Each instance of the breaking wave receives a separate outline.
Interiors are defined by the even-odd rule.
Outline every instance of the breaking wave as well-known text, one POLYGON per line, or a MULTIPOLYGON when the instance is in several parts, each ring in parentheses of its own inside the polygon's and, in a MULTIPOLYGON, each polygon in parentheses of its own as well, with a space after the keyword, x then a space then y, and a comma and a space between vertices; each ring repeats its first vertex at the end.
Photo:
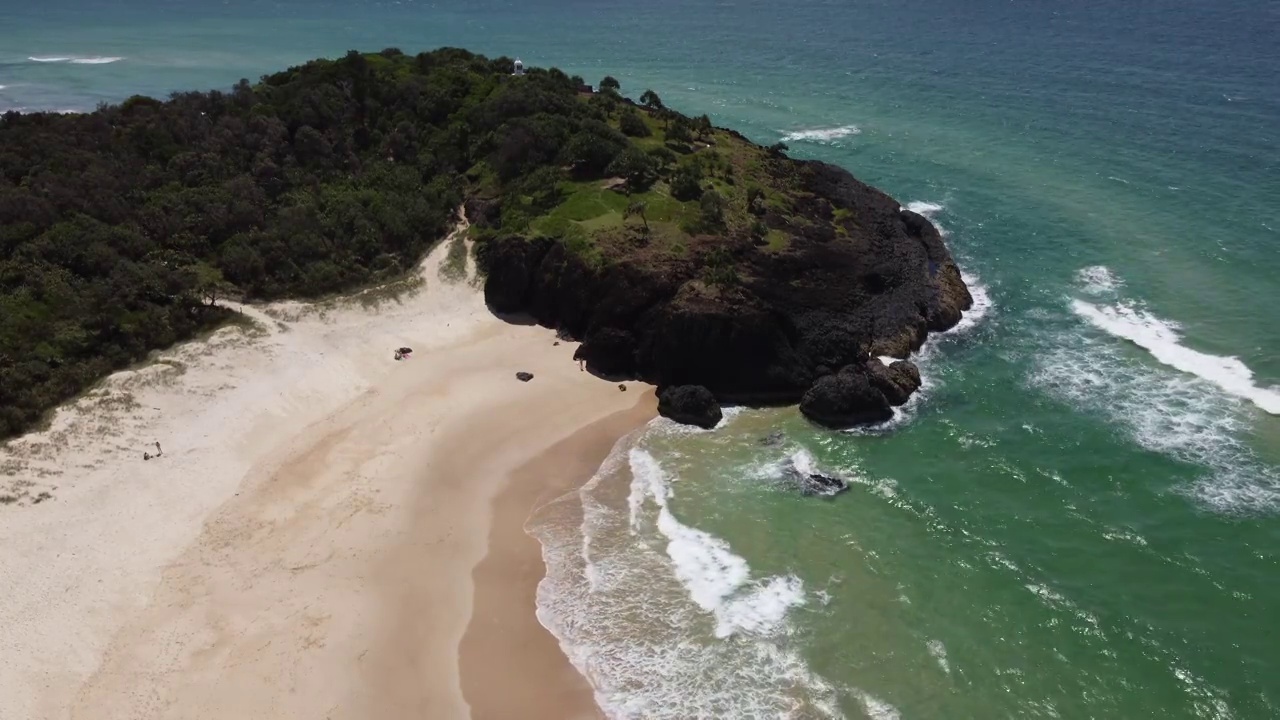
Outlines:
POLYGON ((1107 267, 1099 265, 1082 268, 1075 277, 1085 293, 1096 296, 1116 293, 1123 285, 1123 281, 1107 267))
POLYGON ((75 57, 51 56, 47 57, 33 56, 29 56, 28 61, 36 63, 64 63, 84 65, 89 65, 110 64, 124 60, 124 57, 75 57))
POLYGON ((547 575, 538 587, 538 618, 558 639, 567 656, 592 683, 598 704, 609 718, 665 719, 710 717, 841 718, 836 687, 812 671, 787 640, 795 632, 789 613, 809 600, 803 582, 792 574, 761 576, 724 539, 682 522, 670 508, 677 479, 647 450, 623 440, 589 484, 543 509, 530 528, 542 543, 547 575), (580 523, 567 510, 581 504, 580 523), (623 489, 621 480, 630 474, 630 483, 623 489))
MULTIPOLYGON (((1251 426, 1250 403, 1272 413, 1277 409, 1275 390, 1256 387, 1247 368, 1235 358, 1220 358, 1183 347, 1174 325, 1142 309, 1140 304, 1122 300, 1109 304, 1097 304, 1078 299, 1067 299, 1070 310, 1097 333, 1068 329, 1049 339, 1049 347, 1039 355, 1030 382, 1077 407, 1100 414, 1127 429, 1133 440, 1142 447, 1208 469, 1207 474, 1186 489, 1193 498, 1218 511, 1229 513, 1273 511, 1280 508, 1280 471, 1261 460, 1244 440, 1251 426), (1141 347, 1160 363, 1160 367, 1139 361, 1117 339, 1141 347)), ((1077 276, 1082 293, 1097 288, 1090 275, 1077 276)))
POLYGON ((1206 380, 1232 395, 1249 401, 1269 414, 1280 415, 1280 393, 1277 389, 1260 387, 1255 383, 1252 372, 1239 358, 1218 356, 1194 350, 1183 345, 1175 323, 1155 316, 1136 303, 1120 302, 1109 305, 1098 305, 1080 300, 1071 300, 1071 308, 1076 314, 1094 326, 1113 336, 1127 340, 1149 352, 1153 358, 1165 365, 1206 380))
POLYGON ((824 144, 830 144, 840 139, 861 134, 860 128, 855 125, 846 125, 838 127, 807 129, 785 132, 782 137, 782 142, 810 142, 824 144))

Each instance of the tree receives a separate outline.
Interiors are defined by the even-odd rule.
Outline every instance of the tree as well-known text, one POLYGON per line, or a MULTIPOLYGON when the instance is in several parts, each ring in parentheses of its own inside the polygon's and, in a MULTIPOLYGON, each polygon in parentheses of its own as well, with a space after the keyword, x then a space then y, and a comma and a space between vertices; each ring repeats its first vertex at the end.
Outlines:
POLYGON ((609 91, 616 93, 620 92, 621 87, 618 80, 611 76, 606 76, 599 82, 599 87, 602 92, 609 91))
POLYGON ((608 174, 615 176, 622 177, 626 180, 628 192, 642 192, 650 187, 657 177, 657 166, 652 157, 636 146, 632 145, 625 150, 612 162, 607 170, 608 174))
POLYGON ((724 214, 726 203, 725 198, 717 190, 709 189, 702 194, 700 202, 701 219, 706 227, 718 227, 724 224, 724 214))
POLYGON ((657 93, 652 90, 645 90, 640 97, 641 104, 650 109, 655 111, 665 109, 664 105, 657 93))
POLYGON ((713 126, 709 117, 705 113, 694 120, 694 130, 700 138, 704 138, 713 132, 713 126))
POLYGON ((643 225, 643 230, 647 235, 649 232, 649 227, 646 214, 647 208, 647 203, 642 201, 634 201, 629 204, 624 215, 624 220, 631 217, 636 216, 641 218, 643 225))
POLYGON ((626 135, 632 137, 647 137, 651 135, 651 131, 648 125, 636 110, 628 108, 619 117, 619 126, 621 131, 626 135))
POLYGON ((685 162, 678 166, 672 174, 669 182, 672 197, 678 200, 687 201, 698 199, 702 193, 701 183, 703 179, 700 165, 694 162, 685 162))
POLYGON ((676 115, 670 122, 666 132, 666 136, 668 140, 680 143, 688 143, 693 140, 688 120, 682 116, 676 115))

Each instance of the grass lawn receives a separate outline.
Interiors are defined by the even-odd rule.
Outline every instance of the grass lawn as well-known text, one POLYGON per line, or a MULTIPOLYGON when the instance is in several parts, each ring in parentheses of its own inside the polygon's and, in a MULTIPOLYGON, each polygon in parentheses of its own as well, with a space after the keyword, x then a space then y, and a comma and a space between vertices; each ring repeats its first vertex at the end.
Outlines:
MULTIPOLYGON (((650 224, 660 223, 678 225, 685 220, 695 218, 698 211, 695 203, 683 203, 671 197, 665 184, 660 183, 646 192, 628 196, 621 192, 605 188, 600 181, 586 182, 567 182, 560 185, 566 199, 549 213, 534 220, 530 226, 536 234, 560 237, 572 223, 578 225, 590 234, 623 226, 626 208, 633 202, 644 202, 646 206, 646 218, 650 224)), ((639 223, 638 217, 631 222, 639 223)))

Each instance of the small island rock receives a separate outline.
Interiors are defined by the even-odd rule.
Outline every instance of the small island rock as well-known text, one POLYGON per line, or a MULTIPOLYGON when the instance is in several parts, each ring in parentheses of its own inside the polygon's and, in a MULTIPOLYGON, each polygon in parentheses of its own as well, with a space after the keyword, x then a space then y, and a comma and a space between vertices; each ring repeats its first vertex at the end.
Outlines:
POLYGON ((715 427, 723 417, 722 411, 715 397, 706 387, 688 385, 664 388, 659 394, 658 413, 676 422, 710 429, 715 427))
POLYGON ((516 378, 522 382, 528 382, 533 379, 534 375, 531 373, 522 371, 516 373, 516 378))
POLYGON ((820 378, 801 398, 800 411, 809 419, 821 425, 833 428, 844 428, 858 425, 879 423, 890 419, 894 413, 882 391, 878 390, 865 370, 854 370, 820 378))

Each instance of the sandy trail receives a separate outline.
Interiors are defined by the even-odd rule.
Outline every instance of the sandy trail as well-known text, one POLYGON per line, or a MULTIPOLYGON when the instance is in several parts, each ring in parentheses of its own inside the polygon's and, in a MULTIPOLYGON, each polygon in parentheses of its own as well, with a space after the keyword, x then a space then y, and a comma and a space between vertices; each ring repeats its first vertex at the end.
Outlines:
MULTIPOLYGON (((524 593, 532 576, 520 534, 493 526, 522 519, 520 506, 496 502, 520 470, 537 461, 543 472, 518 476, 518 483, 560 485, 611 435, 627 432, 653 416, 653 396, 634 384, 628 393, 578 370, 570 345, 543 328, 508 324, 489 314, 473 281, 444 282, 452 240, 445 240, 423 261, 418 286, 392 300, 384 290, 319 305, 285 303, 243 310, 256 324, 222 329, 209 338, 174 348, 146 367, 116 374, 91 394, 57 413, 50 428, 0 447, 0 493, 13 499, 0 510, 0 718, 469 718, 458 661, 459 644, 473 614, 473 571, 490 550, 525 569, 511 574, 514 592, 524 593), (395 363, 391 352, 402 344, 415 348, 412 359, 395 363), (160 459, 142 460, 158 440, 165 451, 160 459), (518 369, 536 374, 528 384, 513 378, 518 369), (557 475, 556 447, 570 474, 557 475)), ((507 646, 476 629, 489 651, 523 659, 534 684, 563 686, 542 696, 545 717, 590 714, 589 692, 549 639, 507 646)), ((494 611, 518 616, 496 626, 527 625, 534 609, 519 604, 494 611)), ((542 492, 521 486, 520 502, 532 503, 542 492)))

